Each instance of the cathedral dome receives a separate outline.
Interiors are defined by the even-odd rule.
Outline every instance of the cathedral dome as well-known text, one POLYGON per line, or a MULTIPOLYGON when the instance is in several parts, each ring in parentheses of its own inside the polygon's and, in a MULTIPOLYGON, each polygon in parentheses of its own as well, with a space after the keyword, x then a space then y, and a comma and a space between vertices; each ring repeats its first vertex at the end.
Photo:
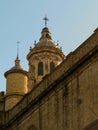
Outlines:
POLYGON ((43 39, 39 41, 36 45, 36 47, 45 47, 43 46, 50 47, 56 47, 55 43, 51 40, 45 39, 43 39))
POLYGON ((46 27, 45 27, 42 29, 41 36, 38 43, 34 45, 36 46, 34 47, 45 47, 43 46, 50 47, 56 47, 56 45, 54 41, 53 43, 52 37, 51 37, 49 29, 46 27))
POLYGON ((45 22, 45 27, 42 29, 41 34, 41 35, 38 42, 35 41, 34 44, 34 48, 30 47, 30 50, 28 54, 27 55, 27 60, 29 61, 28 66, 29 64, 28 81, 28 90, 30 91, 32 88, 32 83, 34 88, 34 84, 40 82, 43 78, 45 76, 50 73, 52 73, 57 66, 65 59, 65 56, 63 52, 62 53, 62 48, 58 46, 58 43, 55 43, 52 38, 51 34, 48 27, 47 26, 47 19, 48 21, 47 17, 44 18, 45 22))
POLYGON ((34 54, 40 53, 41 51, 41 53, 46 52, 50 52, 55 53, 59 55, 60 55, 60 56, 62 59, 62 61, 65 57, 63 53, 61 48, 58 47, 58 43, 55 43, 52 39, 51 34, 48 27, 44 27, 42 30, 40 39, 39 40, 39 41, 34 43, 34 48, 30 48, 30 51, 28 55, 27 56, 28 61, 30 57, 34 54))
POLYGON ((55 43, 52 39, 51 34, 48 27, 47 28, 47 23, 48 19, 46 16, 42 19, 45 20, 45 27, 43 28, 41 32, 41 36, 38 42, 35 41, 34 46, 34 48, 30 47, 30 51, 28 55, 27 56, 28 61, 30 57, 34 54, 40 53, 41 51, 41 53, 45 52, 49 51, 47 52, 58 53, 58 56, 59 54, 62 58, 62 60, 63 60, 65 56, 64 55, 61 48, 58 47, 58 43, 55 43))

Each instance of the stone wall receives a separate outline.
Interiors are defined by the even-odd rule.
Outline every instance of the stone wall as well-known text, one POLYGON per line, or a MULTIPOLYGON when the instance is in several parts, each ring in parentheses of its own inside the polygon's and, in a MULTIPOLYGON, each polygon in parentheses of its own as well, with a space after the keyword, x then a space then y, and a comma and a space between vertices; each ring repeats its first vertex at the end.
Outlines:
POLYGON ((43 79, 44 80, 37 85, 36 85, 34 89, 26 95, 24 97, 22 101, 18 103, 15 107, 6 113, 5 117, 5 121, 6 125, 12 124, 8 130, 12 129, 13 130, 17 130, 15 129, 22 130, 20 129, 27 130, 32 130, 30 129, 39 130, 45 130, 43 129, 52 130, 80 130, 83 128, 98 117, 98 104, 97 106, 98 99, 97 94, 98 96, 98 81, 97 77, 98 73, 98 53, 94 54, 94 48, 98 47, 98 32, 98 28, 93 35, 89 38, 78 48, 73 52, 68 55, 61 65, 57 67, 53 73, 43 79), (86 60, 83 64, 83 59, 86 60))
MULTIPOLYGON (((90 59, 81 66, 74 72, 69 76, 55 86, 52 90, 53 91, 48 92, 47 95, 42 98, 39 98, 38 102, 34 101, 37 102, 30 107, 29 107, 28 111, 25 111, 21 117, 19 117, 17 121, 15 121, 9 129, 16 130, 16 128, 19 130, 23 129, 24 130, 32 130, 30 129, 37 130, 46 130, 44 129, 51 130, 66 130, 64 129, 71 130, 80 130, 92 122, 92 121, 97 119, 98 111, 98 103, 97 105, 98 99, 98 82, 97 78, 98 72, 98 54, 95 55, 95 56, 90 59)), ((13 114, 10 110, 7 114, 7 119, 13 115, 19 109, 23 111, 22 107, 24 106, 21 106, 27 103, 24 99, 20 106, 18 105, 20 104, 16 105, 20 108, 16 109, 14 108, 13 114)), ((28 97, 29 101, 31 97, 28 97)))
POLYGON ((44 90, 52 86, 53 83, 57 80, 64 74, 66 74, 67 71, 71 68, 75 66, 80 60, 81 59, 87 54, 91 55, 93 48, 97 47, 98 45, 98 29, 97 29, 94 34, 90 37, 79 47, 73 52, 69 54, 66 58, 67 59, 63 61, 61 65, 57 67, 53 73, 48 76, 45 77, 42 82, 39 83, 41 84, 36 85, 34 89, 29 93, 25 97, 19 104, 10 111, 9 110, 10 115, 9 119, 7 117, 7 120, 9 120, 19 113, 23 108, 24 110, 27 105, 28 107, 28 104, 38 97, 44 90), (21 109, 19 109, 20 107, 21 109))
POLYGON ((98 119, 96 120, 83 129, 84 130, 98 130, 98 119))

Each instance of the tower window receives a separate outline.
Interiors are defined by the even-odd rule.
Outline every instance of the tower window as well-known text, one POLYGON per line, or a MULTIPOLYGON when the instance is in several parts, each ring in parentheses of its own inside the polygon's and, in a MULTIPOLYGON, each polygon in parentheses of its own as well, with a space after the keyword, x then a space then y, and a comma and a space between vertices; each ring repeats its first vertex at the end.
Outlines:
POLYGON ((43 75, 43 62, 39 62, 38 67, 38 75, 43 75))
POLYGON ((50 64, 50 73, 53 72, 53 71, 55 67, 54 63, 52 61, 50 64))

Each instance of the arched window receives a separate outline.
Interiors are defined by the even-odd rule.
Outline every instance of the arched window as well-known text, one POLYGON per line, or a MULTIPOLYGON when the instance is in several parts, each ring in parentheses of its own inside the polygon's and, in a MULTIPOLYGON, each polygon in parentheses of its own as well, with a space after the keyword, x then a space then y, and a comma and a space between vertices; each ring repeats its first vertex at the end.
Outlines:
POLYGON ((39 62, 38 67, 38 75, 43 75, 43 62, 39 62))
POLYGON ((52 61, 50 64, 50 73, 53 72, 53 71, 55 67, 54 63, 52 61))

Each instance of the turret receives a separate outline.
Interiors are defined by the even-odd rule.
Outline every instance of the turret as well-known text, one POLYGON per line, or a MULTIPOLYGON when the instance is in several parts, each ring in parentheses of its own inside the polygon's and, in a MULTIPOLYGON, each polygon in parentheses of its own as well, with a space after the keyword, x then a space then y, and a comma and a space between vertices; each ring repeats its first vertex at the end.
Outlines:
POLYGON ((44 18, 45 22, 45 26, 42 30, 40 40, 39 38, 39 42, 35 43, 37 42, 34 43, 34 48, 30 48, 30 51, 27 56, 27 59, 29 63, 29 78, 28 87, 29 91, 33 88, 34 84, 40 82, 44 76, 48 74, 53 72, 55 67, 59 65, 64 59, 65 57, 61 49, 62 48, 59 48, 57 43, 55 43, 52 39, 51 34, 48 28, 47 26, 46 28, 46 22, 47 18, 46 17, 44 18))
POLYGON ((10 109, 14 106, 21 100, 24 95, 25 94, 26 94, 28 90, 27 89, 27 83, 28 79, 27 75, 27 71, 23 70, 23 69, 20 65, 20 61, 18 57, 18 55, 15 61, 15 66, 13 67, 4 74, 6 78, 6 94, 5 105, 5 109, 6 111, 10 109))

